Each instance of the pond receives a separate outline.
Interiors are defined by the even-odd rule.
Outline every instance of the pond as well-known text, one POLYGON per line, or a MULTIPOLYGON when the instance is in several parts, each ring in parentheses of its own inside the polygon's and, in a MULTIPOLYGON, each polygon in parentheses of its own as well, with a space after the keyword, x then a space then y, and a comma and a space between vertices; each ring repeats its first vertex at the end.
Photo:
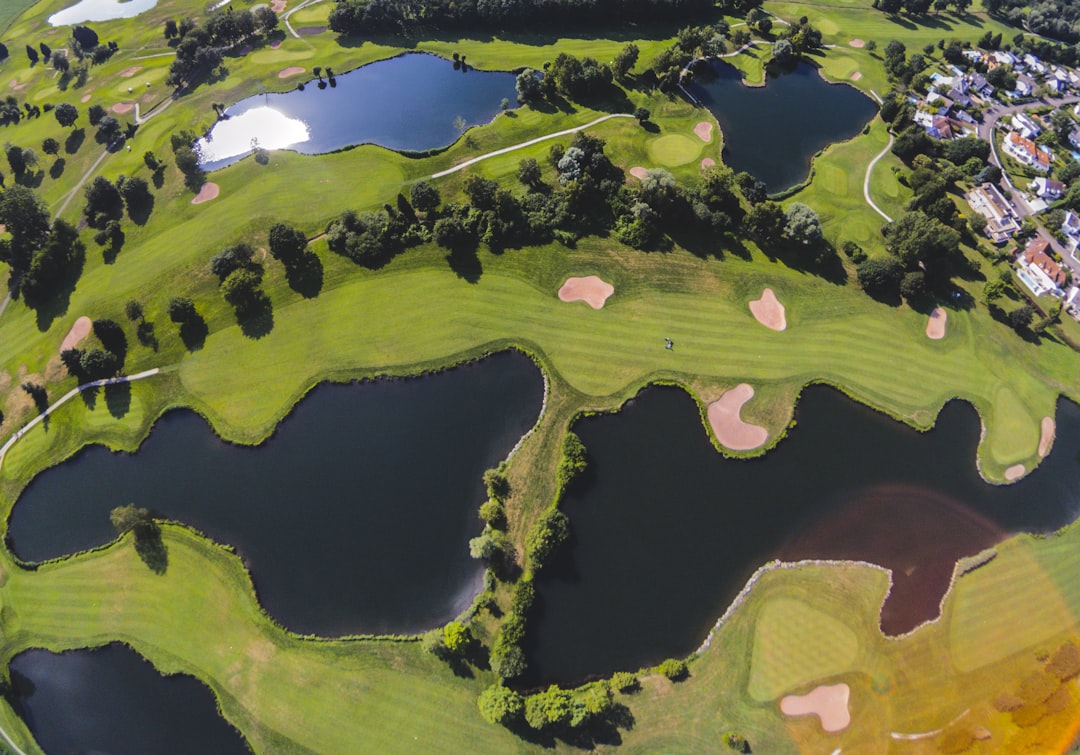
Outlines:
POLYGON ((108 517, 111 508, 131 502, 199 529, 217 542, 234 545, 250 569, 262 606, 289 630, 326 636, 360 633, 415 633, 443 623, 465 608, 481 586, 483 564, 470 558, 467 541, 482 530, 477 511, 485 497, 482 472, 497 465, 537 418, 543 398, 543 379, 537 367, 521 353, 507 351, 460 368, 420 378, 317 387, 300 403, 268 442, 255 449, 223 443, 193 411, 174 411, 162 418, 136 454, 116 454, 96 445, 38 476, 17 500, 8 526, 13 551, 24 560, 40 561, 93 547, 116 538, 108 517))
POLYGON ((10 663, 13 690, 8 699, 46 753, 100 753, 142 755, 146 753, 250 753, 242 735, 219 715, 213 693, 199 681, 187 675, 162 676, 141 656, 125 645, 113 644, 98 649, 73 651, 59 654, 35 648, 18 654, 10 663))
POLYGON ((400 151, 421 151, 445 147, 453 143, 468 126, 488 123, 500 112, 503 99, 516 103, 515 74, 507 72, 491 72, 458 67, 453 62, 433 55, 412 53, 372 63, 335 77, 334 85, 319 89, 318 81, 308 81, 304 88, 282 93, 265 93, 245 99, 224 110, 226 118, 218 121, 196 145, 204 169, 213 170, 230 164, 252 152, 253 140, 265 149, 290 149, 307 154, 324 153, 367 142, 400 151))
POLYGON ((853 138, 873 118, 877 108, 872 100, 851 86, 828 83, 821 78, 816 68, 807 63, 798 63, 788 70, 769 71, 764 87, 749 87, 742 83, 742 73, 729 63, 714 61, 698 64, 694 69, 694 78, 687 88, 717 119, 724 136, 724 161, 736 172, 746 171, 765 183, 770 193, 776 193, 803 182, 809 174, 811 158, 829 144, 853 138))
POLYGON ((54 27, 80 24, 88 22, 99 22, 134 17, 156 6, 158 0, 79 0, 81 1, 54 14, 48 18, 48 23, 54 27))
POLYGON ((881 612, 882 629, 893 636, 936 616, 957 558, 977 553, 1019 531, 1048 532, 1073 521, 1080 510, 1080 406, 1060 401, 1055 449, 1029 477, 1011 486, 991 486, 980 479, 975 464, 981 422, 971 405, 953 401, 943 409, 935 429, 923 434, 853 401, 833 389, 819 386, 806 389, 797 409, 798 424, 776 448, 753 460, 725 459, 710 445, 695 402, 679 388, 648 388, 618 414, 581 419, 575 428, 588 449, 589 468, 568 490, 563 508, 571 520, 572 539, 539 574, 537 607, 527 633, 528 685, 575 681, 620 669, 631 670, 695 651, 756 569, 773 559, 846 559, 868 561, 894 570, 894 587, 881 612))

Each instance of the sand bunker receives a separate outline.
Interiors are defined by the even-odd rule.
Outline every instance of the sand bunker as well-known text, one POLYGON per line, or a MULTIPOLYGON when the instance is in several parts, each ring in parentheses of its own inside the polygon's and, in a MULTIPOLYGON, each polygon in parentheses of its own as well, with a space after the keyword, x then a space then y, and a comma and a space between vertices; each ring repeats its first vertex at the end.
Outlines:
POLYGON ((702 169, 706 168, 711 167, 716 165, 716 160, 707 157, 702 159, 701 164, 702 169))
POLYGON ((328 27, 324 26, 313 26, 309 27, 303 27, 295 29, 299 35, 315 35, 320 34, 326 31, 328 27))
POLYGON ((696 124, 694 128, 694 132, 702 141, 707 142, 711 141, 711 137, 713 126, 711 122, 703 121, 696 124))
POLYGON ((629 171, 630 175, 643 181, 647 174, 646 169, 640 166, 634 166, 629 171))
POLYGON ((134 66, 121 71, 118 75, 123 78, 128 78, 134 76, 134 74, 144 69, 142 66, 134 66))
POLYGON ((865 48, 865 41, 856 37, 855 39, 850 40, 849 45, 854 48, 865 48))
POLYGON ((278 79, 283 79, 306 72, 304 68, 296 66, 291 66, 283 69, 278 72, 278 79))
POLYGON ((280 48, 283 40, 278 39, 273 41, 269 44, 270 49, 275 49, 275 50, 280 48))
POLYGON ((134 103, 125 102, 123 103, 117 103, 111 106, 111 111, 117 114, 124 114, 130 112, 134 107, 134 103))
POLYGON ((738 451, 752 450, 764 444, 768 438, 768 430, 763 427, 744 422, 740 417, 741 407, 754 396, 754 389, 749 385, 744 383, 738 385, 725 393, 720 398, 709 405, 707 412, 709 423, 719 442, 728 449, 738 451))
POLYGON ((198 193, 191 201, 192 204, 200 204, 214 199, 218 197, 220 192, 220 187, 215 183, 211 182, 207 182, 203 184, 198 193))
POLYGON ((785 308, 777 299, 773 291, 769 288, 765 288, 760 299, 749 301, 749 309, 759 323, 775 331, 785 331, 786 325, 785 308))
POLYGON ((1038 451, 1040 458, 1045 458, 1048 454, 1054 441, 1056 429, 1055 419, 1049 417, 1044 417, 1041 422, 1041 434, 1038 451))
POLYGON ((1025 474, 1026 470, 1025 466, 1022 464, 1016 464, 1006 469, 1004 475, 1006 479, 1011 482, 1020 478, 1025 474))
POLYGON ((587 276, 585 277, 572 277, 567 279, 558 292, 559 299, 565 302, 584 301, 596 310, 603 307, 606 301, 614 291, 614 287, 596 276, 587 276))
POLYGON ((862 77, 862 73, 857 71, 850 76, 850 80, 853 81, 857 81, 861 79, 862 77))
POLYGON ((73 348, 79 344, 82 340, 88 336, 92 328, 92 322, 90 318, 85 316, 81 316, 75 322, 63 340, 60 349, 61 352, 73 348))
POLYGON ((91 94, 87 93, 80 98, 80 101, 83 103, 89 102, 91 98, 91 94))
MULTIPOLYGON (((271 5, 271 10, 278 14, 282 13, 286 8, 287 3, 286 0, 272 0, 271 5)), ((278 40, 279 45, 281 40, 278 40)))
POLYGON ((841 683, 836 685, 826 686, 819 686, 805 696, 787 695, 781 701, 780 706, 784 715, 795 716, 813 714, 819 717, 823 729, 827 732, 837 732, 846 728, 850 722, 850 713, 848 709, 850 690, 847 684, 841 683))
POLYGON ((935 307, 929 317, 926 328, 926 336, 933 340, 940 340, 944 338, 946 334, 947 312, 941 307, 935 307))

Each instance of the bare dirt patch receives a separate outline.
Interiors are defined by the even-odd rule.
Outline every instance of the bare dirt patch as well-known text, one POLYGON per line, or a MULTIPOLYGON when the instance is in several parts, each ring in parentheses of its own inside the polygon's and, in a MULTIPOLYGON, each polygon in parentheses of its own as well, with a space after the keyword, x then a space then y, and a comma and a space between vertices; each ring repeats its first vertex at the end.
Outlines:
POLYGON ((754 389, 750 385, 743 383, 734 387, 708 406, 707 414, 710 425, 718 441, 726 448, 737 451, 745 451, 757 448, 764 444, 768 438, 768 430, 760 426, 744 422, 740 417, 741 407, 754 396, 754 389))
POLYGON ((46 382, 58 382, 68 375, 58 355, 55 355, 48 360, 44 371, 46 382))
POLYGON ((818 716, 824 731, 832 733, 845 729, 850 724, 850 713, 848 707, 850 689, 847 684, 842 683, 835 685, 819 686, 809 693, 801 696, 789 695, 782 698, 780 705, 782 711, 785 715, 794 716, 813 714, 818 716))
POLYGON ((857 71, 850 76, 850 80, 853 81, 857 81, 861 79, 863 74, 861 72, 857 71))
POLYGON ((214 199, 218 197, 220 192, 220 187, 215 183, 211 182, 207 182, 203 184, 198 193, 191 201, 192 204, 200 204, 214 199))
POLYGON ((60 348, 60 352, 73 348, 79 344, 82 340, 88 336, 92 328, 92 322, 90 318, 86 316, 80 316, 74 323, 62 342, 60 348))
POLYGON ((856 37, 855 39, 850 40, 849 45, 854 48, 865 48, 865 41, 856 37))
POLYGON ((647 174, 646 169, 640 166, 636 166, 629 169, 630 175, 640 180, 644 180, 647 174))
POLYGON ((716 161, 712 158, 707 157, 702 159, 701 164, 702 169, 706 168, 711 167, 716 165, 716 161))
POLYGON ((139 71, 143 70, 143 67, 138 65, 122 70, 118 75, 123 78, 129 78, 135 75, 139 71))
POLYGON ((278 78, 282 79, 304 73, 305 69, 298 66, 290 66, 283 69, 278 72, 278 78))
POLYGON ((710 142, 712 137, 713 124, 707 121, 701 121, 695 125, 694 132, 703 142, 710 142))
POLYGON ((765 288, 760 299, 749 301, 749 309, 758 322, 768 328, 775 331, 785 331, 787 326, 785 308, 778 300, 771 288, 765 288))
POLYGON ((111 106, 111 111, 117 114, 125 114, 133 110, 135 104, 128 102, 124 102, 122 103, 117 103, 111 106))
POLYGON ((1014 481, 1022 477, 1026 471, 1026 467, 1022 464, 1016 464, 1006 469, 1004 475, 1007 481, 1014 481))
POLYGON ((614 287, 596 276, 569 277, 560 288, 558 294, 559 299, 565 302, 584 301, 594 309, 601 309, 614 291, 614 287))
POLYGON ((21 83, 16 79, 12 79, 9 83, 9 88, 15 91, 20 91, 27 87, 27 83, 21 83))
POLYGON ((941 307, 935 307, 929 317, 926 328, 926 333, 927 337, 933 340, 941 340, 946 336, 947 312, 941 307))
POLYGON ((1056 428, 1055 420, 1051 417, 1044 417, 1041 422, 1041 435, 1038 450, 1040 458, 1045 458, 1048 454, 1055 438, 1056 428))

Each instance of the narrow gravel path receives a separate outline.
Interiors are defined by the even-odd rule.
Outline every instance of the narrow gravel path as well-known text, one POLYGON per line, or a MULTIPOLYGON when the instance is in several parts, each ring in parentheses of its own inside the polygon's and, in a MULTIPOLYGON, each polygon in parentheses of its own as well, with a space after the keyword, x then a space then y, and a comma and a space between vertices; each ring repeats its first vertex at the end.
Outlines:
POLYGON ((873 159, 868 165, 864 179, 864 197, 869 206, 874 210, 888 222, 892 222, 892 218, 887 214, 872 200, 869 189, 871 177, 871 173, 877 162, 887 154, 892 148, 894 141, 892 134, 890 134, 888 143, 884 149, 877 155, 873 159))

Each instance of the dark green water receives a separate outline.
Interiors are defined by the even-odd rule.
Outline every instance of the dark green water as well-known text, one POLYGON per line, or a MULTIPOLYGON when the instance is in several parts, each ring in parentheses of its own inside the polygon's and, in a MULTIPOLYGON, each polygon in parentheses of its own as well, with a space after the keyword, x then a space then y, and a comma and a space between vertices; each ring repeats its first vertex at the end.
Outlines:
POLYGON ((224 443, 193 412, 177 411, 163 417, 136 455, 118 454, 94 446, 38 476, 17 501, 8 526, 14 552, 23 560, 39 561, 87 549, 115 538, 108 516, 113 507, 131 502, 195 527, 219 542, 234 545, 250 568, 261 603, 274 618, 293 631, 329 636, 371 632, 416 632, 441 624, 468 605, 479 586, 483 565, 469 557, 467 543, 482 530, 476 511, 485 498, 482 471, 497 464, 537 419, 543 396, 542 375, 529 358, 509 351, 460 368, 417 379, 379 381, 356 385, 323 385, 310 392, 266 444, 253 449, 224 443))
POLYGON ((147 755, 151 753, 237 755, 250 752, 241 734, 219 715, 211 690, 191 676, 179 675, 163 677, 150 664, 126 645, 113 644, 99 649, 74 651, 60 654, 34 648, 19 654, 10 663, 13 692, 8 698, 43 750, 51 755, 74 753, 108 753, 112 755, 147 755))
POLYGON ((829 144, 846 140, 858 134, 878 110, 873 101, 851 86, 824 82, 814 67, 806 63, 798 63, 788 71, 770 71, 764 87, 750 87, 743 85, 741 72, 730 64, 714 61, 695 66, 695 77, 687 89, 716 116, 724 136, 724 161, 737 172, 746 171, 765 183, 770 193, 776 193, 804 181, 808 176, 811 158, 829 144))
POLYGON ((589 676, 650 665, 671 656, 684 657, 698 647, 755 570, 772 559, 850 559, 871 562, 894 570, 894 587, 882 610, 882 629, 888 634, 902 633, 935 616, 958 557, 976 553, 1019 531, 1050 532, 1074 520, 1080 510, 1080 408, 1065 400, 1059 404, 1057 441, 1051 454, 1033 474, 1017 484, 1000 487, 983 483, 974 465, 981 424, 971 405, 955 401, 945 407, 934 430, 922 434, 852 401, 828 387, 808 388, 797 411, 798 425, 776 449, 755 460, 726 460, 710 446, 694 401, 680 389, 656 387, 645 390, 619 414, 583 419, 574 427, 589 451, 589 469, 568 491, 563 509, 571 519, 572 538, 538 577, 538 607, 529 624, 527 685, 579 681, 589 676))

